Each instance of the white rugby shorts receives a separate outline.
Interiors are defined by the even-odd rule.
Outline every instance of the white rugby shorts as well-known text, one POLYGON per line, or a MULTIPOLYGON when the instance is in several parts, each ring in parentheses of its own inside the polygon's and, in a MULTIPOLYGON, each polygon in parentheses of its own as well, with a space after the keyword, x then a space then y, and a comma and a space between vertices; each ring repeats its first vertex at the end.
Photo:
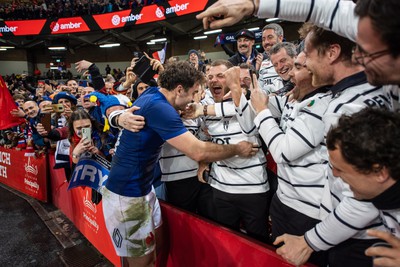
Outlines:
POLYGON ((152 253, 155 248, 155 231, 162 223, 161 212, 159 203, 155 193, 154 188, 146 196, 140 197, 128 197, 119 195, 103 187, 102 190, 102 204, 104 217, 107 230, 112 240, 117 255, 121 257, 140 257, 152 253))

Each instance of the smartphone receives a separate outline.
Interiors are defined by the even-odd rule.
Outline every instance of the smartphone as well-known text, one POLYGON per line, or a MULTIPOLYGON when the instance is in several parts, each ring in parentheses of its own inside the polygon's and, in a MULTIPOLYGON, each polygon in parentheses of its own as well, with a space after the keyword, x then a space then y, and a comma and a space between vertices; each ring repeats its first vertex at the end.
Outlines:
POLYGON ((40 116, 40 122, 43 126, 46 131, 49 132, 51 131, 51 113, 41 113, 40 116))
POLYGON ((83 128, 81 129, 82 137, 82 138, 86 138, 87 140, 91 140, 91 128, 87 127, 88 128, 83 128))
POLYGON ((134 67, 133 66, 133 71, 144 83, 148 84, 149 82, 154 76, 157 72, 153 70, 151 66, 150 65, 150 61, 144 54, 136 63, 134 67))
POLYGON ((64 108, 63 104, 52 104, 53 111, 57 113, 61 113, 64 112, 64 108))

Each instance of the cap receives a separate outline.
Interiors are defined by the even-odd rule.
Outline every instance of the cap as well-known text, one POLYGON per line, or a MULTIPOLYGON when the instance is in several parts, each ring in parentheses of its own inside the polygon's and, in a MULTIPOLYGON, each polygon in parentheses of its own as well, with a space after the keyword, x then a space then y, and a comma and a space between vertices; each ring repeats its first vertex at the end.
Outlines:
POLYGON ((257 39, 255 37, 255 36, 254 32, 250 31, 246 29, 243 29, 241 30, 236 33, 235 37, 236 41, 239 37, 246 37, 253 40, 257 39))
POLYGON ((57 93, 53 98, 53 104, 57 104, 60 98, 61 99, 65 99, 69 100, 72 104, 76 105, 77 103, 77 99, 71 94, 67 92, 62 91, 62 92, 57 93))
POLYGON ((192 50, 189 50, 188 55, 189 58, 191 54, 194 53, 196 54, 198 58, 200 57, 198 51, 194 49, 190 49, 192 50))

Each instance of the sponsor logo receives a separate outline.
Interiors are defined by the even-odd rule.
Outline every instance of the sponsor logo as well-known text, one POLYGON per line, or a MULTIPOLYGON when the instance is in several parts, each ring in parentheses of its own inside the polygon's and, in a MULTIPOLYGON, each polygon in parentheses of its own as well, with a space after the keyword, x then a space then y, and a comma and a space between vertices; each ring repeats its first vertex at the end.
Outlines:
POLYGON ((113 236, 112 237, 113 241, 116 246, 116 247, 120 248, 122 244, 122 240, 123 240, 122 236, 118 228, 114 228, 113 232, 113 236))
POLYGON ((17 31, 18 27, 16 26, 12 27, 4 26, 5 27, 0 27, 0 32, 13 32, 17 31))
POLYGON ((97 213, 97 209, 95 204, 91 202, 91 200, 89 198, 89 191, 87 191, 85 197, 83 198, 83 202, 84 206, 91 210, 93 213, 97 213))
POLYGON ((84 212, 83 213, 83 217, 96 231, 97 232, 99 228, 99 226, 96 221, 96 220, 91 218, 89 215, 84 212))
POLYGON ((24 167, 25 167, 26 174, 27 173, 31 173, 36 176, 38 173, 38 167, 32 164, 31 166, 30 159, 32 157, 28 157, 28 163, 26 163, 24 167))
POLYGON ((24 183, 32 188, 36 189, 37 192, 39 189, 39 184, 37 182, 28 180, 27 178, 24 178, 24 183))
POLYGON ((168 14, 175 13, 180 11, 187 10, 188 8, 189 3, 185 3, 183 4, 175 4, 175 6, 169 7, 165 9, 162 7, 158 7, 156 10, 155 15, 159 18, 165 17, 163 16, 168 14))
POLYGON ((164 17, 165 9, 163 7, 159 7, 157 8, 155 13, 156 17, 160 18, 164 17))
POLYGON ((130 14, 129 16, 125 16, 121 17, 117 14, 112 17, 111 21, 114 26, 118 26, 121 22, 123 23, 135 21, 138 21, 142 19, 143 14, 130 14))
POLYGON ((50 26, 53 32, 58 32, 60 30, 76 29, 80 29, 82 24, 81 22, 73 23, 74 22, 70 22, 68 23, 64 23, 62 24, 56 23, 50 26))

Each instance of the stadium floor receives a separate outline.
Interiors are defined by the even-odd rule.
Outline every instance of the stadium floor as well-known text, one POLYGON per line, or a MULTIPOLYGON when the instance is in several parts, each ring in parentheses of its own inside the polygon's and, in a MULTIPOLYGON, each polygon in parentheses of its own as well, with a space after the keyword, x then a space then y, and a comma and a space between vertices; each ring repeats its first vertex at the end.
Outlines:
POLYGON ((83 267, 87 266, 106 267, 113 265, 99 253, 61 212, 51 204, 43 203, 16 191, 0 183, 0 223, 1 227, 0 234, 0 266, 41 266, 52 267, 67 266, 71 267, 75 266, 83 267))

